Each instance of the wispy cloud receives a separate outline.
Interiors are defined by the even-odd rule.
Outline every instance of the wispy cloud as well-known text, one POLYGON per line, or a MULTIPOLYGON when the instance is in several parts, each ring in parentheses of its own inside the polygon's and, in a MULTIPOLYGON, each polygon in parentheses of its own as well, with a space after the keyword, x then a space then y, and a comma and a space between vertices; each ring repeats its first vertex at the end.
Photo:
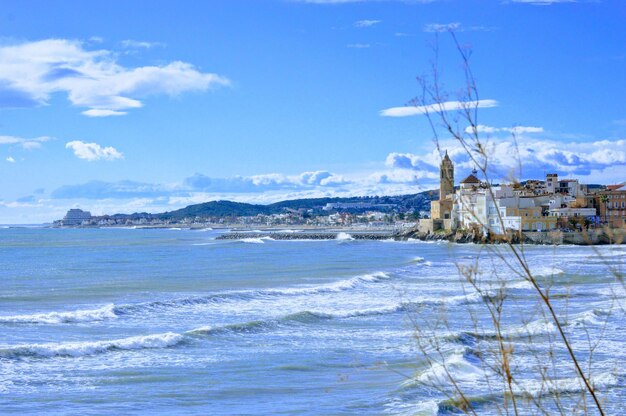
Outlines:
POLYGON ((423 31, 433 33, 440 32, 453 31, 457 31, 461 28, 461 24, 457 22, 452 23, 443 24, 437 23, 432 23, 424 25, 423 31))
POLYGON ((124 48, 140 49, 141 48, 146 49, 150 49, 156 47, 165 47, 165 44, 161 42, 156 42, 140 41, 128 39, 121 41, 121 46, 124 48))
POLYGON ((51 140, 51 137, 43 136, 31 139, 12 136, 0 136, 0 145, 18 145, 24 149, 29 150, 37 149, 41 147, 44 142, 51 140))
POLYGON ((9 156, 5 158, 5 160, 10 163, 15 163, 16 161, 13 157, 9 156))
POLYGON ((393 107, 379 111, 381 116, 392 117, 403 117, 419 115, 423 115, 431 113, 462 110, 462 109, 475 107, 482 108, 498 107, 498 101, 490 99, 484 99, 486 100, 471 101, 467 102, 461 101, 450 101, 421 106, 413 106, 393 107))
POLYGON ((364 28, 373 26, 381 22, 381 20, 359 20, 354 23, 353 26, 359 28, 364 28))
POLYGON ((112 147, 103 147, 96 143, 87 143, 80 141, 71 141, 66 143, 65 147, 72 150, 74 152, 75 156, 81 159, 89 161, 106 160, 114 160, 123 158, 123 155, 119 151, 112 147))
MULTIPOLYGON (((128 114, 126 111, 122 111, 103 109, 92 109, 81 112, 84 115, 90 117, 99 117, 120 116, 128 114)), ((133 108, 141 107, 140 103, 133 108)), ((128 104, 132 107, 130 103, 128 104)))
POLYGON ((450 23, 443 24, 439 23, 432 23, 424 25, 423 31, 429 33, 436 33, 452 31, 453 32, 464 32, 477 31, 484 32, 496 30, 496 27, 482 26, 481 25, 475 26, 465 26, 458 22, 454 22, 450 23))
POLYGON ((349 44, 345 47, 358 49, 363 49, 370 48, 370 44, 358 43, 354 44, 349 44))
POLYGON ((149 96, 162 94, 172 96, 191 91, 204 91, 212 87, 229 85, 229 79, 213 73, 203 73, 188 63, 176 61, 160 66, 124 67, 117 62, 117 54, 108 50, 88 50, 82 42, 60 39, 48 39, 40 41, 23 43, 0 47, 0 107, 30 107, 48 104, 52 94, 60 92, 66 93, 69 100, 75 106, 88 108, 82 113, 87 116, 100 116, 123 115, 128 110, 141 107, 143 104, 141 100, 149 96))
POLYGON ((469 126, 465 128, 465 132, 469 134, 477 133, 494 134, 492 133, 505 132, 515 134, 539 133, 543 133, 544 129, 541 127, 523 126, 505 127, 501 128, 483 125, 479 125, 475 126, 476 127, 469 126))

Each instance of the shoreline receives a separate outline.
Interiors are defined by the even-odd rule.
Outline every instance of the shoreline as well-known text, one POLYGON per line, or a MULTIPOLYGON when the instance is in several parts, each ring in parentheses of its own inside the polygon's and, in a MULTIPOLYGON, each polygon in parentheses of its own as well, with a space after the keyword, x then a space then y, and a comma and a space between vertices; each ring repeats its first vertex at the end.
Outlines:
MULTIPOLYGON (((234 240, 266 238, 277 240, 385 240, 404 241, 414 240, 425 241, 446 241, 451 243, 464 244, 470 243, 479 244, 504 244, 508 242, 501 236, 493 236, 487 237, 481 234, 459 231, 443 233, 421 233, 415 230, 410 230, 403 232, 396 232, 389 230, 370 231, 356 230, 347 228, 327 229, 314 232, 295 231, 291 232, 282 232, 278 229, 256 232, 247 232, 243 230, 232 230, 217 237, 218 240, 234 240)), ((546 245, 578 245, 583 246, 617 244, 626 244, 626 230, 620 229, 613 230, 602 230, 566 232, 557 231, 545 232, 526 232, 513 234, 509 237, 513 244, 546 245)))
MULTIPOLYGON (((407 241, 411 239, 423 241, 445 241, 461 244, 467 243, 484 244, 502 244, 506 243, 505 239, 500 235, 486 236, 469 231, 454 231, 427 233, 420 232, 415 228, 400 231, 397 227, 368 227, 340 226, 336 227, 286 224, 280 225, 269 225, 213 224, 171 224, 119 226, 39 226, 43 228, 74 229, 164 229, 207 230, 226 231, 216 239, 225 240, 235 240, 249 238, 271 238, 275 240, 325 240, 342 239, 338 234, 345 233, 350 235, 344 239, 363 240, 384 240, 407 241)), ((547 245, 593 245, 626 244, 626 229, 616 228, 614 229, 598 229, 586 231, 553 231, 513 233, 508 235, 514 244, 547 245)), ((14 226, 9 225, 5 228, 31 228, 18 225, 14 226)))

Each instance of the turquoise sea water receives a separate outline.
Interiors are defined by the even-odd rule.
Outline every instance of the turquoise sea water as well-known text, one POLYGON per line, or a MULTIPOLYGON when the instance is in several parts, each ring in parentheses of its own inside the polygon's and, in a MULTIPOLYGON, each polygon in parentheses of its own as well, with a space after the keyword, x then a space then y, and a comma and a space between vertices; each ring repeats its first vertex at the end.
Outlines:
MULTIPOLYGON (((4 228, 0 230, 0 414, 455 414, 447 395, 455 395, 445 374, 451 374, 482 414, 498 414, 502 409, 501 383, 492 368, 497 344, 491 317, 484 305, 485 299, 504 297, 502 334, 514 352, 512 362, 522 414, 533 414, 523 402, 524 393, 542 398, 547 409, 565 408, 565 414, 582 405, 577 396, 581 389, 552 324, 545 319, 532 286, 506 264, 510 257, 499 258, 500 248, 442 243, 334 240, 330 241, 214 240, 219 231, 115 229, 84 229, 4 228), (462 281, 458 271, 477 266, 481 294, 462 281), (539 370, 551 381, 540 383, 539 370)), ((524 254, 544 289, 548 287, 577 355, 584 364, 610 414, 617 414, 626 401, 623 386, 625 373, 624 287, 618 279, 626 257, 626 248, 612 247, 526 247, 524 254)))

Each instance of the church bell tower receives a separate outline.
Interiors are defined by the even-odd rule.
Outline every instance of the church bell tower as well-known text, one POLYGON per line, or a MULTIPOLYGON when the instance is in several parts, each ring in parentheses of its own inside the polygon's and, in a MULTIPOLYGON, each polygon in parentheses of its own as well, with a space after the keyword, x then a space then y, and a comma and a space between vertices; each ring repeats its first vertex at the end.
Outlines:
POLYGON ((440 200, 446 199, 446 196, 454 193, 454 166, 451 160, 448 155, 446 149, 445 155, 440 165, 440 200))

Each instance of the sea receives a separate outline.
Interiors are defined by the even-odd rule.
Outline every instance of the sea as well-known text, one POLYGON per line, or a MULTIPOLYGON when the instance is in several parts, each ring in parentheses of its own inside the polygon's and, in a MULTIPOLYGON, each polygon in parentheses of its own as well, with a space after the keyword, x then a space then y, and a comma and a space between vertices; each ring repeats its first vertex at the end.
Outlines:
POLYGON ((594 401, 585 391, 560 334, 561 329, 606 414, 621 414, 626 404, 626 337, 624 265, 626 246, 518 246, 517 256, 504 246, 412 241, 361 241, 344 232, 329 241, 277 240, 269 238, 215 239, 226 230, 104 228, 100 229, 4 228, 0 228, 0 415, 451 415, 466 412, 483 415, 515 414, 597 414, 594 401), (537 292, 546 293, 560 324, 560 331, 537 292), (529 281, 523 264, 527 265, 537 285, 529 281))

